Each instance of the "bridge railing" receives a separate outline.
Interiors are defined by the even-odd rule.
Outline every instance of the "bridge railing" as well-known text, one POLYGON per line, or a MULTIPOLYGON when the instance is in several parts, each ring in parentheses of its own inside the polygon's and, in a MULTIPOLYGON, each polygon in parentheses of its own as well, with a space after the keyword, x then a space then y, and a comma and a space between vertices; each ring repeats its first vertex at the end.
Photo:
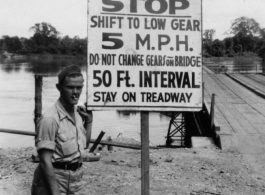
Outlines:
POLYGON ((232 64, 220 65, 222 64, 203 64, 217 74, 224 73, 258 73, 263 73, 265 71, 263 67, 259 65, 246 65, 236 66, 232 64))
POLYGON ((242 57, 228 58, 222 57, 224 58, 203 58, 203 65, 207 67, 217 74, 222 73, 262 73, 265 71, 260 58, 254 57, 250 58, 242 57))

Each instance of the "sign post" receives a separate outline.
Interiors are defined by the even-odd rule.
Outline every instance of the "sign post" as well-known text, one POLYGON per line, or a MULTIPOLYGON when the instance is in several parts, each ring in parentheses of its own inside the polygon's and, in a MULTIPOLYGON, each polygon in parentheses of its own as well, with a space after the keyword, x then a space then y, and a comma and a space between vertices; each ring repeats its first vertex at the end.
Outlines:
POLYGON ((141 114, 141 194, 144 195, 149 195, 149 188, 150 184, 149 179, 149 112, 147 111, 142 111, 141 114))
POLYGON ((87 107, 91 110, 128 110, 141 111, 142 166, 142 194, 149 194, 149 147, 146 146, 149 144, 148 111, 171 111, 175 112, 194 111, 201 111, 203 99, 202 91, 202 0, 88 0, 88 57, 87 80, 87 107))

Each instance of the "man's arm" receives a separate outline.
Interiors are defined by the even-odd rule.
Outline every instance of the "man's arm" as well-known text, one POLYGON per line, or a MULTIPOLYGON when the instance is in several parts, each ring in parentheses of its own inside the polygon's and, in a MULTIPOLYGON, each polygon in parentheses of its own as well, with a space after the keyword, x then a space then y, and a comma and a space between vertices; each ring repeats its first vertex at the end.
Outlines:
POLYGON ((84 122, 84 127, 86 130, 86 148, 88 148, 90 143, 91 137, 92 125, 92 121, 94 120, 89 120, 84 122))
POLYGON ((44 180, 49 190, 51 195, 61 195, 57 182, 55 175, 53 166, 51 161, 53 152, 52 150, 45 149, 41 149, 39 152, 40 162, 40 166, 42 170, 42 172, 44 176, 44 180))
POLYGON ((86 110, 86 107, 84 106, 78 106, 78 109, 77 110, 82 117, 84 121, 84 127, 86 130, 86 149, 88 148, 90 143, 91 137, 92 126, 93 118, 93 114, 91 110, 86 110))

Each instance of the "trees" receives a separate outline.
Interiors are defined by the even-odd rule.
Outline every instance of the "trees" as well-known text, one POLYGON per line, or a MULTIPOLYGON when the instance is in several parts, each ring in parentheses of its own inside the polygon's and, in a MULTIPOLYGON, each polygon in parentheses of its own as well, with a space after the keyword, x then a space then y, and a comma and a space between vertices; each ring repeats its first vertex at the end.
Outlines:
POLYGON ((224 56, 224 51, 225 47, 222 41, 220 41, 217 39, 213 40, 213 37, 215 33, 215 30, 213 29, 206 29, 203 34, 203 54, 206 58, 207 57, 213 56, 220 57, 224 56))
POLYGON ((252 36, 256 35, 260 33, 260 28, 259 23, 257 23, 254 19, 245 17, 240 17, 236 19, 235 19, 232 24, 230 28, 227 33, 230 34, 236 35, 238 34, 242 34, 243 36, 252 35, 252 36))
POLYGON ((213 37, 216 31, 213 29, 206 29, 205 31, 204 29, 203 37, 205 42, 212 42, 213 41, 213 37))
POLYGON ((238 54, 242 54, 246 52, 255 52, 256 45, 258 37, 260 34, 260 27, 259 23, 254 20, 255 19, 244 17, 239 17, 233 21, 231 26, 230 28, 227 32, 227 34, 233 35, 231 46, 231 48, 234 52, 238 54))
POLYGON ((57 37, 59 35, 59 31, 56 31, 58 30, 49 23, 43 22, 41 23, 37 23, 29 29, 32 30, 36 33, 35 34, 43 35, 41 36, 45 37, 57 37))
POLYGON ((63 37, 60 41, 60 43, 61 53, 67 55, 71 55, 72 51, 73 44, 73 40, 68 36, 63 37))
POLYGON ((28 39, 26 38, 11 37, 7 36, 3 36, 0 40, 0 49, 3 53, 4 50, 12 53, 29 54, 61 54, 66 55, 83 56, 87 56, 87 38, 79 38, 77 35, 73 38, 68 37, 70 36, 59 37, 59 31, 54 27, 51 24, 45 22, 37 23, 29 29, 34 31, 33 36, 28 39))
POLYGON ((77 36, 76 35, 73 39, 73 49, 72 51, 73 55, 86 55, 87 51, 87 39, 85 38, 86 39, 81 39, 77 36))
POLYGON ((203 55, 206 57, 210 57, 211 55, 212 45, 213 37, 215 33, 215 30, 213 29, 206 29, 205 31, 204 29, 203 37, 203 41, 202 39, 203 45, 203 55))
POLYGON ((20 53, 21 50, 23 46, 20 40, 17 36, 13 37, 10 37, 6 35, 1 38, 3 38, 2 43, 3 41, 3 50, 4 50, 8 52, 15 53, 20 53))
POLYGON ((59 41, 57 36, 59 35, 59 31, 57 31, 57 29, 50 24, 45 22, 41 22, 43 23, 38 23, 31 27, 30 30, 32 30, 35 32, 31 40, 33 42, 31 45, 36 47, 33 50, 34 53, 47 53, 58 54, 59 50, 58 48, 59 44, 59 41))

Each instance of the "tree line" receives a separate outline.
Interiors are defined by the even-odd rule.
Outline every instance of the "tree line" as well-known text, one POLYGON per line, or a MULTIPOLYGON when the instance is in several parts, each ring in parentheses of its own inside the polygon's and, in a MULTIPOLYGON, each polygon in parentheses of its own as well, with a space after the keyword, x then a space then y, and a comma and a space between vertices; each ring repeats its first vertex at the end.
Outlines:
POLYGON ((259 56, 265 59, 265 28, 261 28, 259 24, 254 19, 245 17, 241 17, 234 20, 230 28, 226 33, 227 37, 222 40, 214 39, 213 38, 215 31, 214 29, 210 29, 204 30, 203 37, 203 57, 224 57, 247 56, 259 56))
MULTIPOLYGON (((261 28, 259 24, 254 19, 245 17, 241 17, 234 20, 230 28, 226 33, 228 35, 224 40, 213 39, 215 33, 215 29, 205 29, 203 35, 203 57, 222 57, 226 56, 228 57, 252 55, 253 56, 257 55, 265 59, 265 28, 261 28)), ((34 24, 30 29, 34 31, 34 35, 28 39, 24 38, 4 36, 0 40, 0 47, 2 47, 2 51, 6 51, 11 53, 24 54, 54 54, 71 55, 75 56, 78 55, 87 56, 87 38, 82 39, 77 36, 71 38, 68 36, 60 37, 57 29, 50 24, 45 22, 34 24)))
POLYGON ((33 36, 28 39, 26 38, 20 38, 16 36, 12 37, 6 36, 8 35, 3 36, 0 40, 0 47, 2 47, 2 51, 6 51, 11 53, 20 54, 52 54, 71 55, 76 56, 80 55, 85 56, 87 55, 87 38, 80 38, 77 36, 70 38, 69 36, 59 37, 59 31, 54 27, 51 24, 44 22, 40 23, 37 23, 29 29, 34 31, 33 36))

